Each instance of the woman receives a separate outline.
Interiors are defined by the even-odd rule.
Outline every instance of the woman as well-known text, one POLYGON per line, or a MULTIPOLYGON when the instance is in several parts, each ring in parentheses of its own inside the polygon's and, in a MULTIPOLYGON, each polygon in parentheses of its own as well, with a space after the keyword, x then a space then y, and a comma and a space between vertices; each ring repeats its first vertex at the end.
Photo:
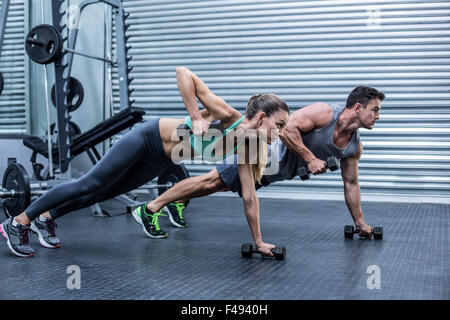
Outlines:
MULTIPOLYGON (((265 142, 259 137, 267 135, 267 143, 276 140, 279 132, 288 121, 289 109, 285 102, 274 95, 255 95, 250 99, 244 116, 230 106, 222 99, 213 94, 200 78, 187 68, 181 67, 176 69, 178 88, 190 117, 183 119, 160 118, 151 120, 125 134, 95 166, 86 174, 78 179, 55 186, 30 205, 24 212, 14 218, 9 218, 0 225, 0 231, 7 240, 8 247, 16 255, 22 257, 34 256, 34 250, 29 246, 28 235, 30 229, 38 234, 40 244, 48 248, 59 248, 59 240, 56 236, 54 220, 69 212, 77 210, 133 190, 153 179, 174 163, 171 159, 180 156, 180 142, 175 132, 179 124, 189 123, 194 135, 182 143, 191 145, 181 158, 190 158, 211 149, 211 145, 223 140, 229 141, 228 136, 232 137, 231 153, 237 153, 242 163, 238 168, 243 187, 245 213, 254 239, 261 254, 272 255, 273 245, 262 242, 259 225, 259 206, 254 184, 262 175, 267 154, 264 150, 265 142), (209 141, 201 141, 212 120, 220 120, 225 128, 222 138, 209 141), (251 154, 252 142, 257 142, 259 151, 251 154), (200 111, 198 107, 196 96, 206 109, 200 111)), ((168 236, 159 227, 158 218, 162 211, 152 212, 143 205, 134 211, 133 215, 143 227, 145 233, 152 237, 163 237, 168 236)), ((209 155, 221 159, 230 154, 229 148, 216 148, 209 155)))

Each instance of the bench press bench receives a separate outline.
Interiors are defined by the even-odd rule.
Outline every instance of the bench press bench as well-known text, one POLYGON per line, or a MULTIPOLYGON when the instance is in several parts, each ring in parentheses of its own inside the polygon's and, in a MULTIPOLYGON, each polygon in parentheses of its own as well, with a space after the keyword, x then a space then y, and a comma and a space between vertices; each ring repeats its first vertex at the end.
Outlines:
MULTIPOLYGON (((95 146, 109 138, 143 120, 144 110, 140 108, 130 107, 123 110, 109 118, 101 122, 91 129, 85 132, 73 136, 70 148, 70 160, 81 153, 86 152, 94 166, 101 158, 95 146)), ((34 173, 37 180, 47 180, 40 175, 43 168, 43 165, 36 162, 36 155, 40 154, 48 159, 48 149, 47 142, 36 136, 26 136, 23 140, 23 144, 34 151, 31 158, 34 173)), ((59 157, 58 149, 55 145, 52 150, 53 162, 57 164, 59 157)))

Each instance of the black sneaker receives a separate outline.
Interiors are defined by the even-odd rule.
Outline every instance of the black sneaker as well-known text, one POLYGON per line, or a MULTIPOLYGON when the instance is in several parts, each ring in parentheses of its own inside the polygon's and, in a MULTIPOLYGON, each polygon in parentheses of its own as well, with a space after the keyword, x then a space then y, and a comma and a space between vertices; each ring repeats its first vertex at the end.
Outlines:
POLYGON ((184 228, 188 227, 188 225, 183 217, 183 212, 185 208, 185 204, 183 203, 171 203, 167 205, 167 206, 169 213, 169 219, 172 224, 173 225, 180 228, 184 228))
POLYGON ((146 204, 143 204, 131 212, 135 220, 143 227, 143 231, 151 238, 166 238, 168 235, 168 233, 162 230, 159 225, 159 216, 166 216, 162 213, 162 209, 155 213, 152 212, 146 208, 146 204))
POLYGON ((16 226, 12 226, 13 218, 11 217, 6 220, 0 225, 0 231, 3 236, 7 241, 8 248, 17 256, 22 257, 34 257, 34 251, 29 245, 29 239, 30 227, 19 224, 16 226))
POLYGON ((47 248, 60 248, 60 241, 58 237, 56 237, 55 230, 57 226, 53 219, 46 219, 45 221, 41 221, 39 217, 31 223, 31 229, 34 233, 38 235, 39 241, 41 245, 47 248))

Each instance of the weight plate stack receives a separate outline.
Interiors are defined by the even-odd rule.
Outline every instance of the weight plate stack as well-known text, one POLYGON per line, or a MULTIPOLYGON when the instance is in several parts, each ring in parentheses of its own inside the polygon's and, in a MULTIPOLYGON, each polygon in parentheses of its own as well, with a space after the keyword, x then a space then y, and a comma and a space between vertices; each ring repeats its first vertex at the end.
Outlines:
MULTIPOLYGON (((81 130, 78 125, 74 122, 69 120, 68 124, 69 130, 69 137, 70 141, 73 141, 74 137, 80 134, 81 134, 81 130)), ((56 123, 52 123, 50 126, 50 133, 53 146, 58 146, 58 131, 56 128, 56 123)), ((45 135, 47 136, 47 131, 45 135)))

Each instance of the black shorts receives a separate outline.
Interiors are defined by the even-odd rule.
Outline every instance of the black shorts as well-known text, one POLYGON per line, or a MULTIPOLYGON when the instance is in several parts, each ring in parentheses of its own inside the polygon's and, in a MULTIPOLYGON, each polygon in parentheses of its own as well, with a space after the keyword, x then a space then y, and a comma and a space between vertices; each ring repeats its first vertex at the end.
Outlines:
MULTIPOLYGON (((242 186, 240 181, 238 169, 238 165, 234 164, 220 164, 215 167, 221 179, 225 185, 230 191, 238 193, 241 198, 242 196, 242 186)), ((257 191, 262 185, 256 182, 255 187, 257 191)))

